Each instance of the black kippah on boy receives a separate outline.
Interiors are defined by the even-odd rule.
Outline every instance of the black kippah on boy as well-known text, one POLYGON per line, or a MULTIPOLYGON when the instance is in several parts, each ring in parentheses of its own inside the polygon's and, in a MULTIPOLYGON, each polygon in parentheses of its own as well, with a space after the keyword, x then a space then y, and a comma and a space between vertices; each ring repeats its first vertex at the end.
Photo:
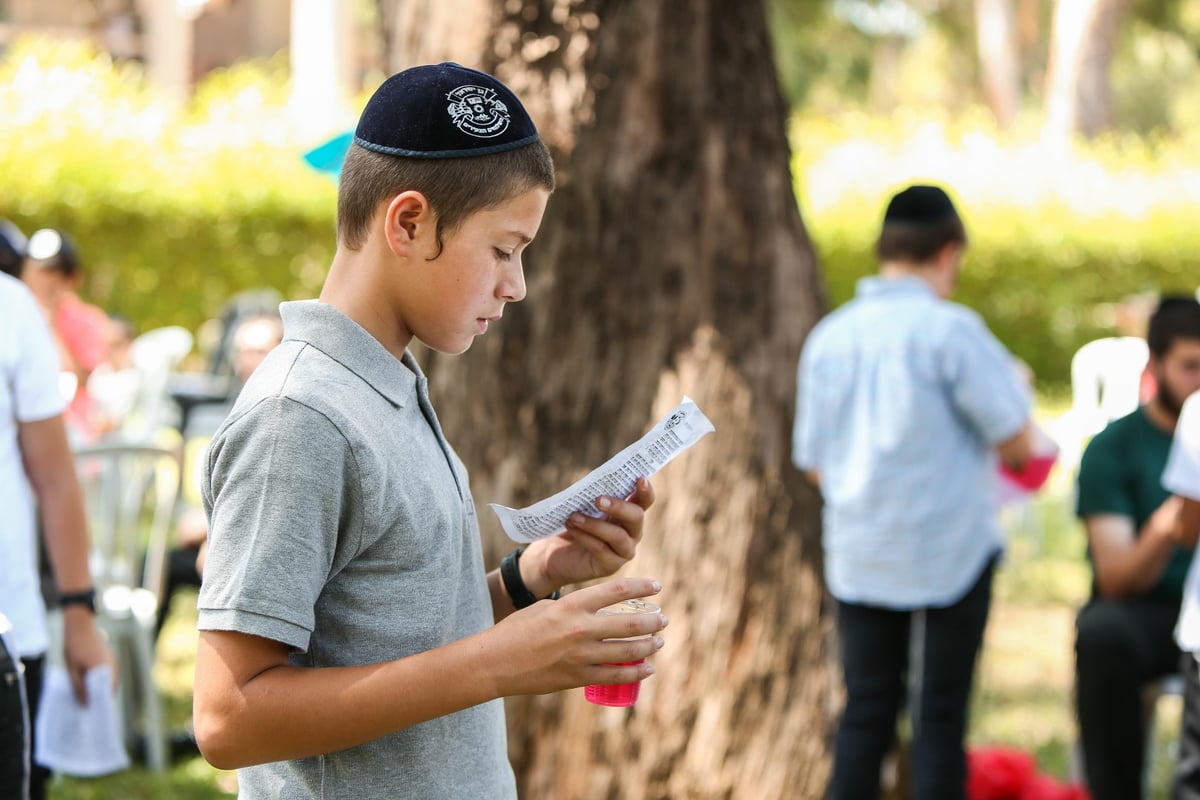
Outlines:
POLYGON ((414 67, 391 76, 378 88, 366 105, 355 131, 354 143, 368 150, 389 155, 413 158, 457 158, 487 155, 525 146, 539 139, 536 127, 514 93, 494 77, 452 62, 414 67))
POLYGON ((949 196, 939 187, 928 185, 913 185, 896 194, 890 201, 884 216, 884 224, 894 223, 923 225, 940 222, 948 218, 957 216, 957 212, 949 196))

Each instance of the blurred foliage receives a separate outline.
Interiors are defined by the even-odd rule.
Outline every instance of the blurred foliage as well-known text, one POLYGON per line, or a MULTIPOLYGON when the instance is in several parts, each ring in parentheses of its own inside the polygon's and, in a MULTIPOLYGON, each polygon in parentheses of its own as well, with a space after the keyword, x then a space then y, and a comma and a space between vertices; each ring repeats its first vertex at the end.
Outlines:
POLYGON ((971 240, 955 300, 979 311, 1002 342, 1032 366, 1042 386, 1068 383, 1070 357, 1086 340, 1116 334, 1116 305, 1131 294, 1194 293, 1200 281, 1194 255, 1200 251, 1200 232, 1194 221, 1200 212, 1200 162, 1197 138, 1110 137, 1066 151, 1046 150, 1036 139, 1000 135, 984 115, 937 119, 921 114, 898 114, 886 119, 850 114, 838 116, 804 114, 795 117, 792 134, 798 190, 806 220, 834 306, 852 297, 857 279, 876 270, 873 248, 888 195, 911 182, 936 182, 955 195, 971 240))
MULTIPOLYGON (((1115 131, 1142 133, 1157 130, 1184 132, 1200 124, 1200 0, 1132 0, 1125 9, 1111 72, 1115 131)), ((849 5, 880 5, 880 0, 766 0, 781 83, 792 108, 834 114, 862 108, 871 92, 874 57, 885 41, 858 28, 837 8, 849 5)), ((946 2, 942 0, 906 0, 907 5, 925 21, 920 33, 907 39, 898 66, 886 82, 893 90, 885 111, 907 107, 931 108, 965 114, 984 102, 975 34, 974 2, 946 2)), ((1018 16, 1021 105, 1025 116, 1041 117, 1054 0, 1012 0, 1018 16)))
MULTIPOLYGON (((29 232, 40 226, 61 226, 74 235, 85 265, 85 297, 130 319, 141 329, 176 323, 194 330, 239 290, 271 286, 288 298, 313 297, 319 290, 334 247, 334 182, 306 167, 300 154, 317 143, 304 138, 289 112, 286 63, 280 60, 244 65, 210 75, 187 108, 171 108, 152 95, 138 70, 76 44, 26 40, 11 48, 0 65, 0 109, 9 123, 0 130, 0 214, 29 232)), ((886 116, 813 108, 796 116, 792 131, 798 197, 835 304, 851 296, 856 278, 874 271, 873 244, 886 195, 912 180, 932 180, 948 185, 962 206, 972 242, 957 299, 979 310, 1000 338, 1035 368, 1043 387, 1066 384, 1071 353, 1086 340, 1114 332, 1115 303, 1133 293, 1193 291, 1198 279, 1191 258, 1200 242, 1193 220, 1200 209, 1200 134, 1114 135, 1063 154, 1039 148, 1032 123, 1000 135, 984 109, 930 111, 915 105, 886 116)), ((837 22, 820 5, 795 4, 793 13, 819 27, 837 22)))
POLYGON ((85 273, 84 296, 109 311, 125 315, 142 330, 175 323, 193 329, 217 312, 230 295, 247 287, 273 286, 289 297, 311 297, 318 291, 333 251, 335 190, 331 181, 307 168, 300 155, 315 142, 302 142, 286 119, 286 64, 247 65, 211 74, 187 109, 173 109, 151 94, 138 68, 114 63, 80 43, 25 39, 10 48, 0 66, 0 112, 7 121, 0 131, 0 216, 10 218, 27 233, 44 226, 64 227, 75 239, 85 273))

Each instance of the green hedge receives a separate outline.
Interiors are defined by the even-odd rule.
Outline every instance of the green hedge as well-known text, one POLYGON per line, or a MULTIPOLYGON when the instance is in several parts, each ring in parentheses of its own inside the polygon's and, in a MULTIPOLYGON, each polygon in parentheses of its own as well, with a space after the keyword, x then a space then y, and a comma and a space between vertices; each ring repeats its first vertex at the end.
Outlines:
POLYGON ((172 111, 145 88, 138 73, 112 66, 105 57, 76 44, 25 40, 11 50, 0 68, 0 107, 7 119, 0 132, 0 213, 28 233, 42 226, 62 227, 73 236, 85 270, 84 296, 107 310, 128 316, 141 330, 175 323, 195 331, 203 321, 218 314, 226 300, 239 290, 269 285, 289 297, 312 297, 319 289, 334 247, 335 186, 328 177, 315 173, 302 160, 305 144, 292 136, 285 120, 286 78, 275 63, 219 73, 198 92, 192 108, 172 111))
POLYGON ((970 242, 955 300, 978 310, 1004 344, 1033 367, 1040 386, 1060 391, 1069 385, 1070 358, 1078 347, 1095 338, 1116 334, 1116 306, 1132 294, 1192 294, 1200 284, 1200 225, 1200 132, 1186 137, 1114 137, 1057 149, 1043 144, 1037 127, 1001 134, 981 114, 948 118, 936 110, 906 110, 886 119, 853 114, 836 117, 799 114, 793 121, 794 174, 806 224, 816 247, 832 306, 851 298, 857 279, 876 270, 873 251, 887 197, 909 182, 934 182, 949 188, 964 217, 970 242))
MULTIPOLYGON (((291 299, 316 295, 334 249, 335 184, 304 165, 300 154, 311 145, 288 121, 286 63, 249 65, 218 73, 201 86, 189 107, 172 111, 151 95, 138 74, 76 44, 22 41, 0 63, 0 185, 0 212, 29 232, 40 226, 62 226, 76 238, 87 273, 84 295, 105 308, 126 315, 142 329, 174 323, 195 330, 239 290, 269 285, 291 299)), ((972 241, 957 300, 978 310, 1001 339, 1036 370, 1041 386, 1064 386, 1068 380, 1070 355, 1085 341, 1113 333, 1113 304, 1133 293, 1193 291, 1200 279, 1194 260, 1200 248, 1197 142, 1121 141, 1092 144, 1083 158, 1054 159, 980 133, 979 118, 960 118, 931 140, 928 117, 914 114, 885 120, 862 116, 798 119, 793 130, 800 202, 834 305, 851 297, 856 279, 875 270, 871 252, 884 200, 930 152, 959 197, 972 241)))
MULTIPOLYGON (((1042 207, 1035 213, 1002 208, 968 215, 970 243, 955 300, 980 311, 997 337, 1033 367, 1040 385, 1063 387, 1069 380, 1070 358, 1077 348, 1093 338, 1114 335, 1115 302, 1141 292, 1192 293, 1200 283, 1197 256, 1200 251, 1200 230, 1189 210, 1159 212, 1132 225, 1122 217, 1082 219, 1067 210, 1042 207)), ((808 222, 833 306, 853 297, 855 281, 877 269, 872 252, 878 227, 876 209, 867 220, 861 207, 828 213, 808 222)))

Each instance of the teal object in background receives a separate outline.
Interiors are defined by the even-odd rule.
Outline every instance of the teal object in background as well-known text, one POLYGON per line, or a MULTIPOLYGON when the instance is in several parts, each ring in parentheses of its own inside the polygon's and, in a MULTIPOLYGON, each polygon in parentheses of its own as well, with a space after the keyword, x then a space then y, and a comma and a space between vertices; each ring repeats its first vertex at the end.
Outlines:
POLYGON ((330 174, 336 179, 340 173, 341 166, 354 138, 354 131, 348 131, 329 140, 304 154, 303 158, 310 166, 318 171, 330 174))

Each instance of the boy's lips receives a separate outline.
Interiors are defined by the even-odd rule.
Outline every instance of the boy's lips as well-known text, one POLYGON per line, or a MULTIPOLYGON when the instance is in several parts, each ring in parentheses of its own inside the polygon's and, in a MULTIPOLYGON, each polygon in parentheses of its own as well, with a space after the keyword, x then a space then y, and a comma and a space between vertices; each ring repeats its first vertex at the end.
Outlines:
POLYGON ((478 318, 477 322, 481 333, 485 333, 488 329, 489 323, 497 322, 502 318, 498 314, 497 316, 484 318, 478 318))

